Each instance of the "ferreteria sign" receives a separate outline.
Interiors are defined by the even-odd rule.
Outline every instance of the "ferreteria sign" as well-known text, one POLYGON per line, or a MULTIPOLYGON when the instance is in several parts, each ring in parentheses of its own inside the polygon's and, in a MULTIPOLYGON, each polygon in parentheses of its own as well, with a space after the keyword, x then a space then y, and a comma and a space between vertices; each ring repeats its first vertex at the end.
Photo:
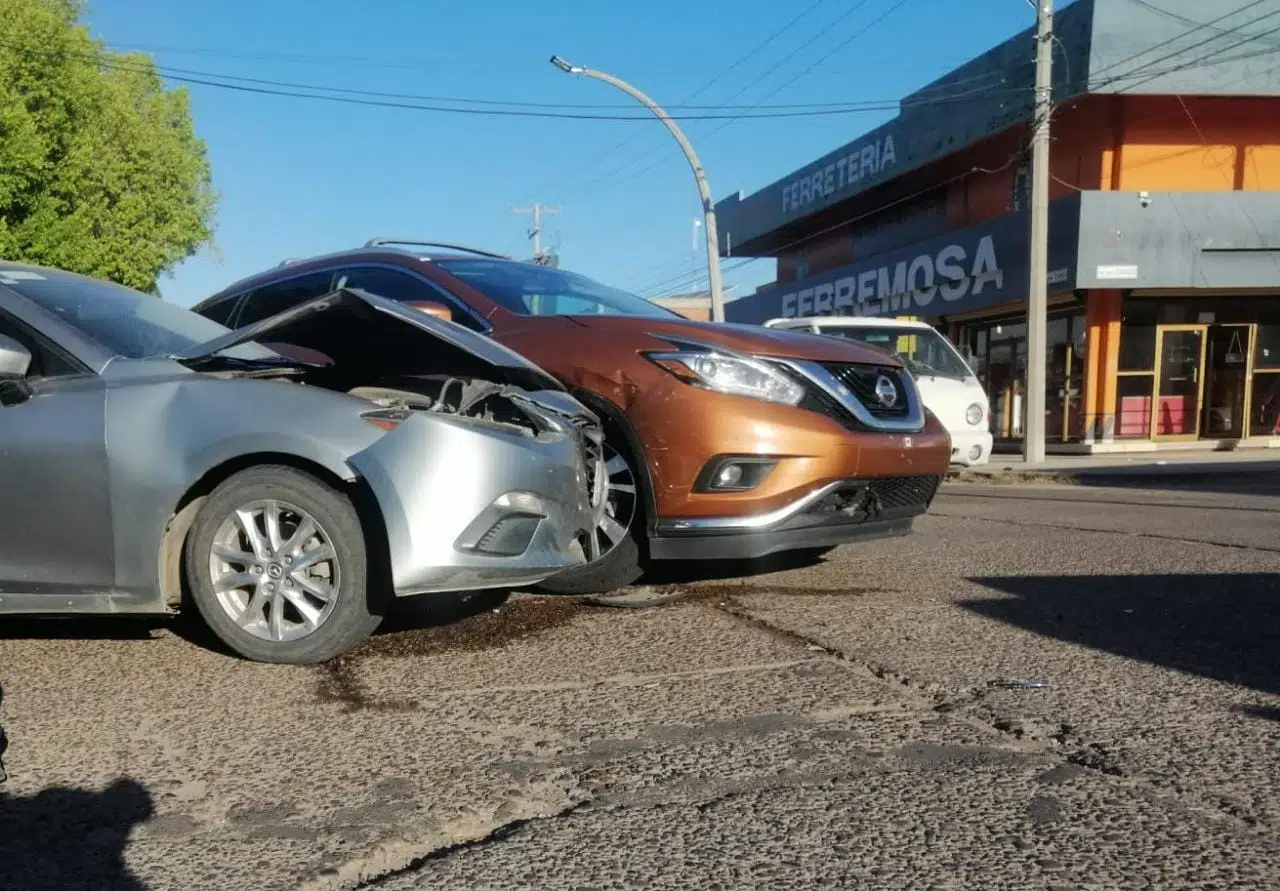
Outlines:
POLYGON ((863 144, 854 146, 847 152, 790 181, 782 188, 782 213, 788 215, 803 211, 816 201, 828 198, 874 177, 897 163, 897 155, 892 134, 887 134, 880 138, 874 138, 863 144))
MULTIPOLYGON (((886 315, 915 315, 933 318, 1026 299, 1029 281, 1028 248, 1029 216, 1018 213, 931 239, 795 282, 761 288, 755 294, 726 303, 726 318, 730 322, 761 323, 770 318, 821 315, 879 316, 886 315)), ((1050 214, 1049 284, 1054 291, 1074 288, 1079 209, 1078 195, 1053 202, 1050 214)))

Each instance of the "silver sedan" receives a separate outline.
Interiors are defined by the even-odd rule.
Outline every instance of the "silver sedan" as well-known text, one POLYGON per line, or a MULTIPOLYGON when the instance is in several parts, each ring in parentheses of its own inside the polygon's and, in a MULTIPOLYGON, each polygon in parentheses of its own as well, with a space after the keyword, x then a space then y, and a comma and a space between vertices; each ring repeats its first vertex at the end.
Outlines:
POLYGON ((225 644, 248 659, 309 664, 338 655, 375 631, 393 596, 529 585, 586 561, 582 545, 600 497, 600 432, 597 420, 542 369, 474 332, 361 291, 335 291, 235 332, 154 296, 67 272, 0 262, 0 613, 166 613, 191 603, 225 644))

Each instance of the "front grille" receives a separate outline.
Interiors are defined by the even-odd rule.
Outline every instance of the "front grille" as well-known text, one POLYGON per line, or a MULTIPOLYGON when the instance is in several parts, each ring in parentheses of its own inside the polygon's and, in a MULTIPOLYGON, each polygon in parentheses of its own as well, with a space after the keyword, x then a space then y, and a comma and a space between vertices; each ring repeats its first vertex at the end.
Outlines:
POLYGON ((940 482, 940 476, 916 476, 882 478, 871 480, 868 485, 868 498, 884 510, 893 510, 907 508, 927 508, 935 494, 940 482))
POLYGON ((903 376, 904 372, 897 369, 865 365, 827 362, 822 364, 823 368, 831 374, 852 393, 870 414, 877 419, 894 420, 905 418, 908 412, 907 386, 903 376), (881 379, 887 380, 893 389, 892 400, 883 400, 877 388, 881 379))

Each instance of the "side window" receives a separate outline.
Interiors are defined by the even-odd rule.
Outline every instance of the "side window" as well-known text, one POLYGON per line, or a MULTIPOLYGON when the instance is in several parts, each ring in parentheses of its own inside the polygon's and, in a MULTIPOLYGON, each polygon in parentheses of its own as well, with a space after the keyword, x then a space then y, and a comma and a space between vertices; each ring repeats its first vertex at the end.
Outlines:
POLYGON ((241 293, 225 298, 203 308, 200 314, 220 324, 230 327, 230 321, 232 313, 240 301, 241 293))
POLYGON ((404 272, 381 267, 352 267, 338 271, 334 281, 335 287, 344 286, 361 289, 396 302, 433 301, 446 304, 454 311, 454 322, 477 331, 483 331, 482 326, 468 313, 463 310, 461 303, 436 285, 404 272))
POLYGON ((0 334, 10 337, 26 348, 33 356, 27 376, 29 380, 78 375, 83 374, 84 370, 68 357, 65 356, 51 344, 8 316, 0 315, 0 334))
POLYGON ((251 293, 246 299, 236 321, 236 327, 242 327, 329 292, 333 274, 329 272, 309 274, 262 287, 251 293))

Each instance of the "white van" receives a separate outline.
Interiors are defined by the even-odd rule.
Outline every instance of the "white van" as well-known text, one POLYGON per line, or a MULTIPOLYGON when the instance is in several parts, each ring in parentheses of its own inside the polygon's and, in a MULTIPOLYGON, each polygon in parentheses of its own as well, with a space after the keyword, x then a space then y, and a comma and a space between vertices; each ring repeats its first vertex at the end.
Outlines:
POLYGON ((988 397, 974 373, 951 343, 927 323, 874 317, 834 316, 811 316, 799 318, 776 318, 765 322, 766 327, 783 328, 854 339, 898 356, 905 364, 915 380, 925 405, 947 429, 952 438, 952 463, 967 466, 984 464, 989 461, 993 439, 990 429, 990 413, 988 397))

